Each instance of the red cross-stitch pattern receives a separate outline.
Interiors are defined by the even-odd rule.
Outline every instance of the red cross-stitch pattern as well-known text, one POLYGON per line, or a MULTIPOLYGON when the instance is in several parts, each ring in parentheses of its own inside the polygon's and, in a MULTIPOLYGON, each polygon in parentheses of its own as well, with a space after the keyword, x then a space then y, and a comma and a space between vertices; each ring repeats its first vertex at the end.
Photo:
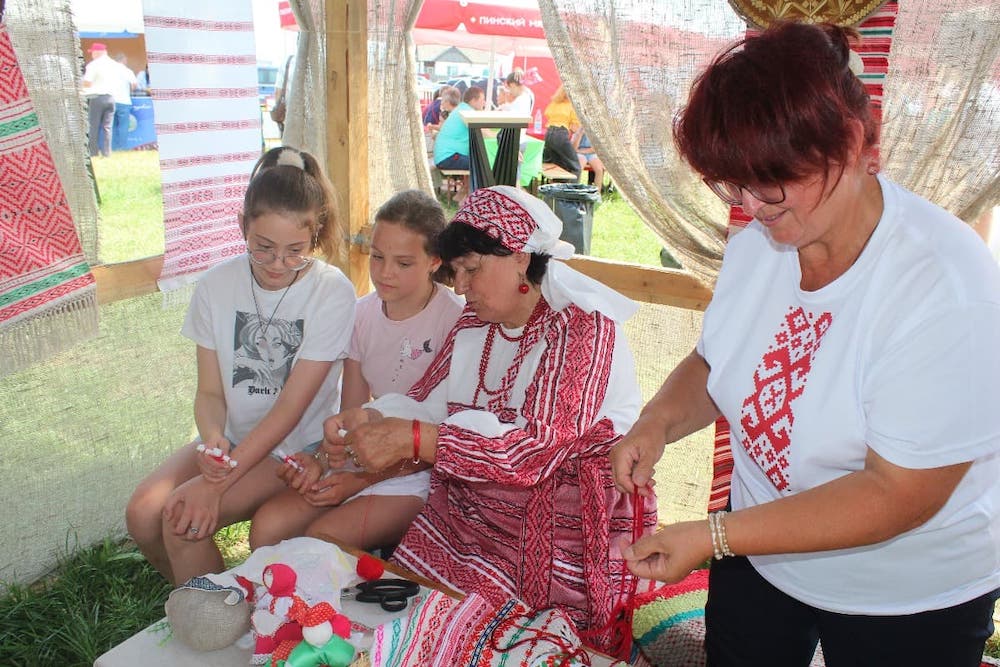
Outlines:
POLYGON ((755 372, 753 393, 744 400, 741 412, 741 423, 743 430, 742 445, 779 491, 787 490, 790 483, 788 468, 792 429, 794 422, 793 402, 804 391, 811 368, 812 357, 818 349, 821 339, 832 322, 832 314, 825 312, 816 317, 799 307, 789 309, 775 337, 774 343, 769 346, 755 372))
POLYGON ((496 239, 505 247, 514 252, 521 252, 536 227, 536 223, 527 211, 515 200, 494 190, 483 188, 471 194, 453 219, 485 232, 489 236, 496 239))

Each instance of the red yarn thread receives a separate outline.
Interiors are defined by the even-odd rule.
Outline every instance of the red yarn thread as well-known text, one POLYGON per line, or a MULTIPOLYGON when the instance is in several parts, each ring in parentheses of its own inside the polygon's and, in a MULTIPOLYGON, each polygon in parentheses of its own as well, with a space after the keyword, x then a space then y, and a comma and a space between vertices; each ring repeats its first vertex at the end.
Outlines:
MULTIPOLYGON (((631 584, 625 599, 619 600, 612 609, 610 621, 602 627, 591 628, 581 633, 581 638, 585 641, 592 640, 607 632, 613 639, 609 650, 614 657, 627 660, 631 654, 633 646, 632 628, 634 612, 638 605, 636 601, 636 595, 638 584, 638 576, 630 576, 631 584)), ((632 543, 636 542, 642 535, 643 531, 642 520, 641 498, 637 487, 632 492, 633 510, 632 543)))

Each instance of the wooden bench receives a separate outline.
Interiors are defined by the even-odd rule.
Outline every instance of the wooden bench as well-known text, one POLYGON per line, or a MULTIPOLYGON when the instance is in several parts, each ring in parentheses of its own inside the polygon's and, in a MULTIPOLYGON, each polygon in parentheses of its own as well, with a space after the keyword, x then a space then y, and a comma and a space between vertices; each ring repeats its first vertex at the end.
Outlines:
POLYGON ((542 163, 541 178, 542 182, 579 182, 579 176, 562 168, 555 164, 551 163, 542 163))
POLYGON ((445 189, 441 194, 445 199, 445 203, 451 202, 455 201, 463 187, 468 183, 470 171, 459 169, 443 169, 439 167, 437 169, 444 181, 445 189))

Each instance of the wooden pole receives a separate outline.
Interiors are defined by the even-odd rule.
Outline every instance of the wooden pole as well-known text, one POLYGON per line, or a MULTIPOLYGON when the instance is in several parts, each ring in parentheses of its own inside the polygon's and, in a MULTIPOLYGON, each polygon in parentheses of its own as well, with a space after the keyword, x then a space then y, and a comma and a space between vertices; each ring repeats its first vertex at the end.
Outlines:
POLYGON ((342 267, 354 285, 359 296, 369 292, 368 261, 365 236, 368 229, 369 207, 368 163, 367 0, 325 0, 327 78, 327 172, 339 194, 342 214, 347 223, 350 242, 347 267, 342 267))

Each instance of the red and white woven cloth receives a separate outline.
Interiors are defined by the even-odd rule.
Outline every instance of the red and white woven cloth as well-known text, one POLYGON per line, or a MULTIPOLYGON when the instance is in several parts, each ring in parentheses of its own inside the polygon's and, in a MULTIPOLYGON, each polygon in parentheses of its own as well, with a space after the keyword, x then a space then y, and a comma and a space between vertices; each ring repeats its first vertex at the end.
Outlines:
POLYGON ((238 219, 250 171, 261 153, 261 134, 251 0, 212 3, 201 0, 143 0, 145 36, 152 89, 162 179, 165 231, 164 263, 159 282, 160 291, 169 291, 195 280, 201 272, 224 259, 246 251, 238 219))
POLYGON ((0 376, 19 370, 97 332, 97 308, 95 280, 84 257, 67 199, 26 87, 6 26, 0 23, 0 350, 0 376))

